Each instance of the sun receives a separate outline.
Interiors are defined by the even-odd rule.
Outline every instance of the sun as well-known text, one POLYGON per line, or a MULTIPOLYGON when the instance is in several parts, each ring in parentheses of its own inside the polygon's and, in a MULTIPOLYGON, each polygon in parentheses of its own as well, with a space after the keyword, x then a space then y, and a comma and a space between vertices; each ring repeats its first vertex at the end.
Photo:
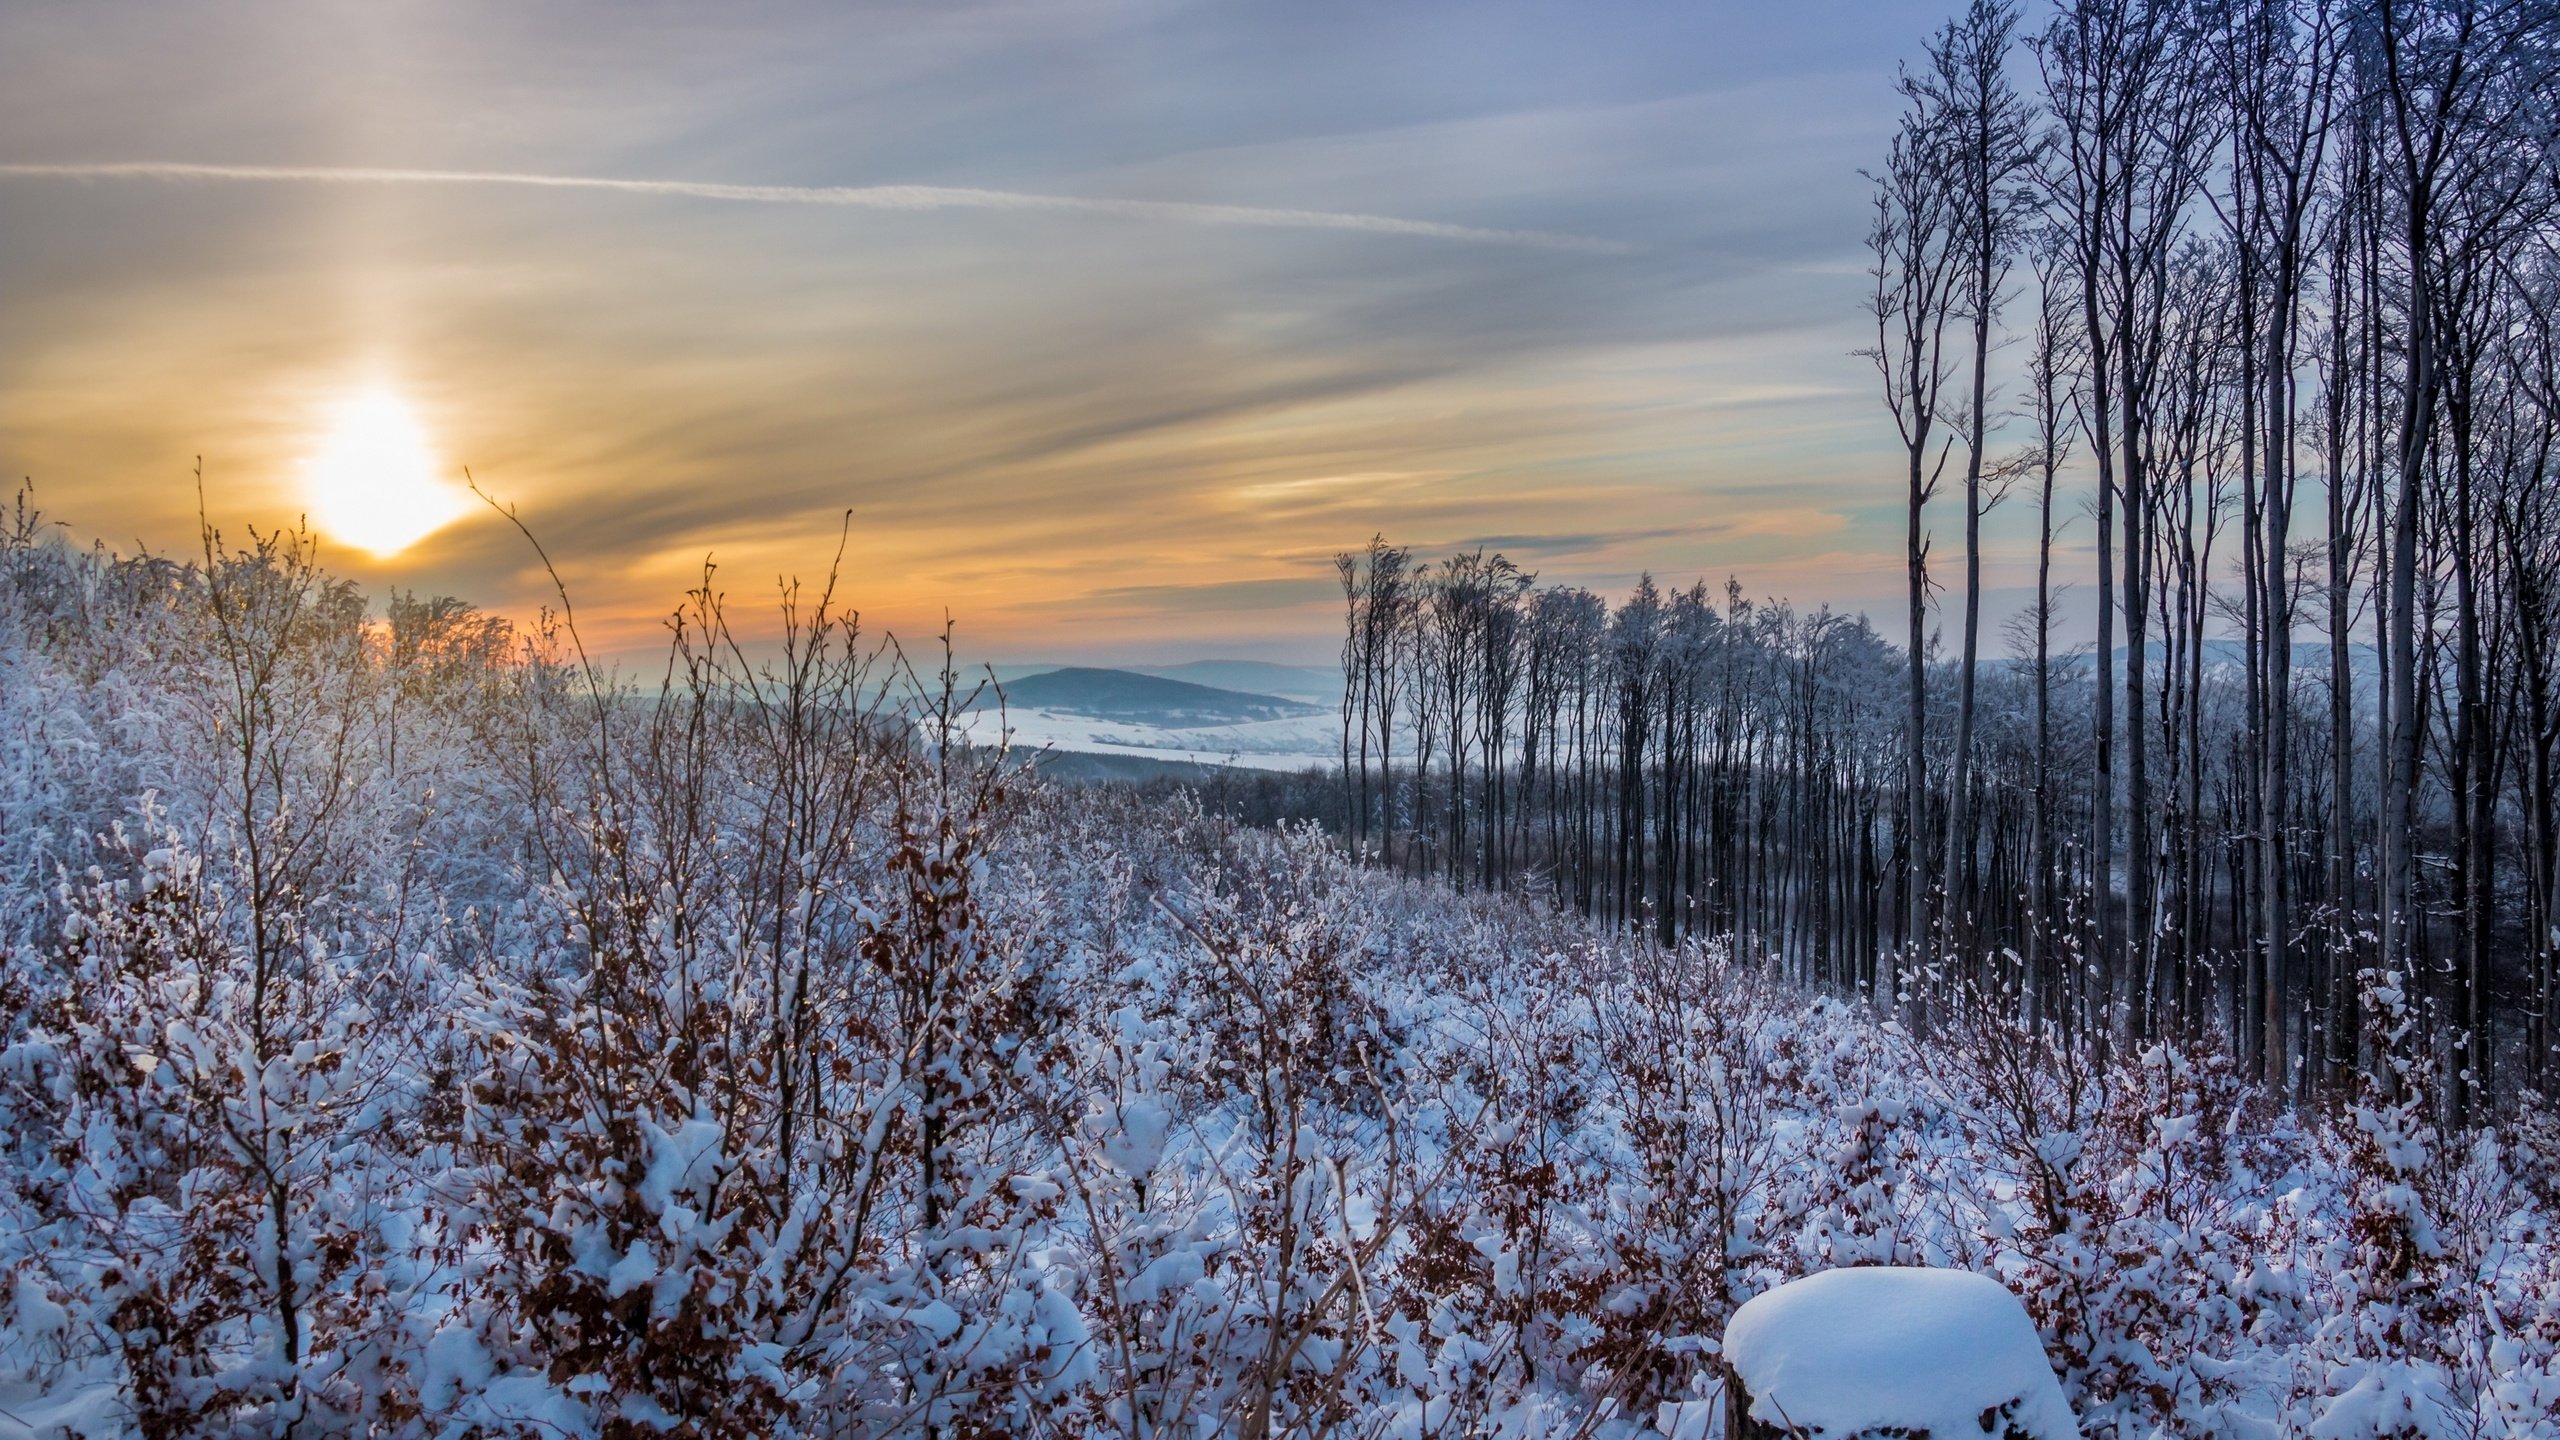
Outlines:
POLYGON ((392 556, 459 517, 468 506, 465 491, 441 476, 435 452, 411 405, 387 386, 351 392, 338 401, 316 449, 305 460, 302 475, 303 496, 310 522, 323 534, 381 558, 392 556))

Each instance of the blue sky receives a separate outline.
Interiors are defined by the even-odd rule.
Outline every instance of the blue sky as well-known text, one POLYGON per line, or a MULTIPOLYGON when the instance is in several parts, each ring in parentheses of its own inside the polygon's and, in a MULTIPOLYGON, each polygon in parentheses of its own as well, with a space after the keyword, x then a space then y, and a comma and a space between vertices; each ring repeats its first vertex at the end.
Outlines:
MULTIPOLYGON (((1751 592, 1891 611, 1899 588, 1899 504, 1891 433, 1858 346, 1863 181, 1893 122, 1893 70, 1943 14, 1936 5, 1551 4, 151 5, 15 1, 0 12, 0 166, 232 166, 232 176, 0 173, 0 460, 81 534, 174 548, 192 539, 196 454, 217 523, 273 523, 299 513, 337 396, 387 386, 412 405, 441 470, 471 472, 538 527, 597 625, 637 644, 709 555, 739 599, 824 565, 848 509, 851 590, 875 619, 912 633, 952 614, 981 653, 1093 660, 1330 653, 1329 554, 1377 532, 1433 550, 1490 540, 1547 578, 1617 588, 1645 568, 1674 579, 1738 574, 1751 592), (697 187, 958 187, 1002 196, 827 206, 680 193, 274 174, 343 168, 655 180, 697 187)), ((391 557, 334 552, 351 574, 522 610, 540 598, 520 541, 487 515, 466 514, 391 557)), ((2020 525, 2000 524, 1993 581, 2014 578, 2020 525)))

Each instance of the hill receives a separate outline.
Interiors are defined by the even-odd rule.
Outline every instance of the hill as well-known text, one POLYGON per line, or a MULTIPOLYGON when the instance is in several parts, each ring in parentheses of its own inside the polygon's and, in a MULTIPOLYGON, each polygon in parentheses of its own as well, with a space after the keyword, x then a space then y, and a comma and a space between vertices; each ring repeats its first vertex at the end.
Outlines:
MULTIPOLYGON (((1001 684, 1002 702, 1011 709, 1035 709, 1155 727, 1180 729, 1294 718, 1324 713, 1326 707, 1270 695, 1248 693, 1124 670, 1071 667, 1023 677, 1001 684)), ((993 706, 998 698, 992 694, 981 699, 982 706, 993 706)))
POLYGON ((1261 661, 1209 659, 1164 666, 1135 665, 1122 667, 1137 673, 1252 694, 1272 696, 1337 709, 1344 689, 1340 672, 1333 668, 1287 665, 1261 661))

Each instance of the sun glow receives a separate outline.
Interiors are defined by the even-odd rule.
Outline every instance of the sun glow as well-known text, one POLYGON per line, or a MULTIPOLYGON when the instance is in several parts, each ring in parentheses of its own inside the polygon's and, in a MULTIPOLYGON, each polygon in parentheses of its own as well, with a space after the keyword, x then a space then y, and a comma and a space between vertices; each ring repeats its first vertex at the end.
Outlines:
POLYGON ((382 558, 393 555, 461 516, 468 504, 464 490, 439 475, 436 457, 421 424, 405 399, 390 389, 377 387, 351 393, 340 400, 317 447, 306 459, 302 473, 303 496, 311 522, 323 534, 382 558))

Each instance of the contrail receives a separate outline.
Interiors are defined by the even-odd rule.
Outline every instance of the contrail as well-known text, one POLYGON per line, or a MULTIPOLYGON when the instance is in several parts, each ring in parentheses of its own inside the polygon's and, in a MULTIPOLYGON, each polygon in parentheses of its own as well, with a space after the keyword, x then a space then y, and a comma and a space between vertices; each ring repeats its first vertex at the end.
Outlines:
POLYGON ((1169 201, 1087 198, 956 187, 913 185, 841 186, 756 185, 507 172, 381 168, 233 165, 145 161, 59 164, 0 164, 0 178, 199 180, 334 184, 485 185, 609 191, 763 204, 827 206, 908 211, 967 209, 1075 212, 1191 224, 1341 230, 1494 245, 1603 254, 1632 254, 1633 246, 1600 238, 1543 231, 1487 228, 1356 213, 1169 201))

